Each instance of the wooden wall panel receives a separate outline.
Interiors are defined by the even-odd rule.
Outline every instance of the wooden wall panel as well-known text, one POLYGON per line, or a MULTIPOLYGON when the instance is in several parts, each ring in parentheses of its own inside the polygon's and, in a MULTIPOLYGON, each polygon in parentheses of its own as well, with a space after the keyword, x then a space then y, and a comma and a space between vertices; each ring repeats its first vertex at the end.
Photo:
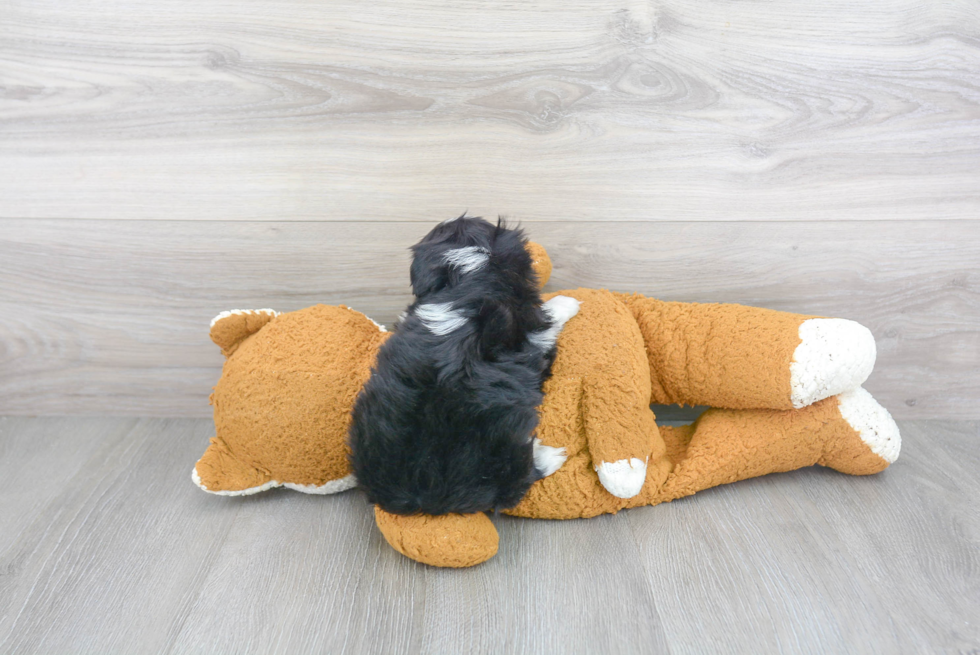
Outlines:
POLYGON ((924 3, 919 0, 733 3, 722 0, 571 0, 541 3, 301 1, 230 3, 224 0, 24 2, 0 1, 0 217, 192 220, 418 221, 447 216, 467 208, 483 214, 505 213, 536 221, 908 220, 977 218, 980 203, 980 17, 975 0, 924 3))
MULTIPOLYGON (((354 306, 383 323, 392 321, 409 301, 407 248, 432 226, 424 223, 9 220, 0 220, 0 414, 50 413, 206 416, 208 392, 220 373, 221 356, 207 337, 209 319, 224 309, 271 307, 285 312, 319 302, 354 306)), ((880 346, 877 368, 866 386, 898 417, 980 418, 980 221, 864 222, 657 222, 525 223, 529 234, 549 249, 556 267, 549 290, 582 286, 641 292, 668 300, 739 303, 856 319, 872 329, 880 346)))
POLYGON ((576 0, 532 4, 426 1, 229 3, 225 0, 27 2, 0 1, 0 413, 202 414, 221 359, 206 338, 207 320, 220 309, 268 305, 291 310, 319 301, 351 304, 388 321, 407 302, 406 249, 431 223, 463 211, 523 219, 556 256, 555 284, 635 289, 668 299, 733 301, 857 318, 875 330, 882 356, 869 386, 899 416, 978 417, 977 236, 980 221, 980 17, 974 1, 800 2, 731 3, 720 0, 576 0))

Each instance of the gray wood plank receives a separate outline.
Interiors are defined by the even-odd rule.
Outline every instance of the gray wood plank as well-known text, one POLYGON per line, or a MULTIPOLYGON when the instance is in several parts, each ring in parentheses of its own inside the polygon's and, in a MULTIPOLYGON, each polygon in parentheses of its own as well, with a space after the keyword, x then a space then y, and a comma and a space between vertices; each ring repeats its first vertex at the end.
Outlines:
MULTIPOLYGON (((107 438, 92 440, 98 446, 75 475, 39 477, 33 482, 55 487, 57 494, 1 554, 0 565, 6 570, 0 602, 0 652, 166 652, 179 632, 239 508, 235 503, 216 508, 188 480, 196 452, 205 445, 212 428, 206 421, 170 420, 76 419, 77 427, 49 418, 44 424, 50 442, 63 446, 101 427, 107 438)), ((5 497, 15 492, 13 484, 3 479, 0 494, 5 497)), ((26 434, 5 433, 4 440, 22 440, 30 437, 26 434)))
POLYGON ((0 420, 0 520, 17 531, 0 544, 0 648, 3 652, 390 653, 493 652, 699 653, 703 652, 872 653, 968 652, 980 646, 980 516, 976 513, 979 423, 943 421, 901 422, 905 442, 901 459, 884 474, 860 479, 817 468, 741 482, 658 507, 640 508, 590 520, 540 521, 495 517, 502 545, 498 557, 474 569, 455 571, 428 568, 394 553, 373 526, 371 510, 359 490, 325 498, 278 491, 240 500, 207 496, 192 486, 186 471, 207 441, 209 420, 9 418, 0 420), (40 476, 39 502, 25 502, 19 487, 40 476), (51 460, 48 476, 38 475, 38 464, 51 460))
POLYGON ((980 627, 976 603, 980 602, 980 482, 976 473, 980 468, 980 426, 976 423, 915 422, 902 422, 903 452, 895 468, 876 485, 873 478, 848 485, 824 483, 833 476, 830 471, 813 471, 792 494, 802 509, 815 517, 813 536, 818 543, 833 542, 833 554, 846 556, 845 571, 863 577, 892 617, 891 627, 905 652, 970 652, 980 647, 980 627))
MULTIPOLYGON (((408 249, 433 223, 312 223, 0 220, 0 411, 10 414, 52 413, 208 416, 207 397, 220 372, 221 356, 206 335, 209 319, 224 309, 270 307, 286 312, 316 303, 348 304, 386 324, 409 303, 408 249)), ((548 247, 556 268, 548 288, 600 287, 639 292, 669 300, 740 303, 859 320, 875 333, 879 350, 878 366, 866 386, 896 417, 978 417, 980 391, 980 221, 865 222, 774 223, 581 223, 574 225, 526 222, 529 235, 548 247)))
POLYGON ((657 612, 657 602, 641 567, 635 540, 622 516, 605 516, 586 521, 529 521, 500 515, 495 521, 500 537, 499 555, 479 567, 461 572, 426 568, 426 598, 422 653, 652 653, 669 653, 666 635, 657 612))
MULTIPOLYGON (((0 481, 3 487, 0 496, 0 552, 5 554, 42 513, 57 512, 63 500, 63 486, 52 482, 72 479, 118 444, 132 428, 137 419, 110 422, 82 421, 69 417, 39 420, 2 416, 0 420, 0 481)), ((5 572, 20 568, 28 550, 21 548, 18 556, 4 557, 5 572)))
POLYGON ((234 8, 217 0, 177 0, 164 4, 109 0, 57 6, 4 1, 0 23, 0 134, 0 217, 241 220, 420 220, 469 208, 482 213, 515 213, 532 220, 660 220, 975 219, 980 202, 976 174, 980 153, 980 22, 973 0, 803 3, 785 0, 757 4, 702 0, 582 0, 534 5, 385 1, 313 3, 293 0, 234 8))
POLYGON ((751 635, 755 652, 872 653, 968 652, 980 646, 980 627, 974 619, 980 606, 980 519, 974 507, 980 494, 976 479, 976 445, 980 435, 976 423, 902 422, 903 452, 897 463, 880 475, 857 478, 818 468, 755 479, 709 490, 663 507, 645 508, 627 513, 656 594, 669 600, 658 605, 674 653, 745 652, 745 639, 751 635), (965 448, 972 454, 957 465, 951 457, 965 448))
MULTIPOLYGON (((202 583, 172 650, 177 653, 273 652, 278 653, 319 652, 329 653, 418 652, 426 586, 421 567, 403 558, 387 545, 374 526, 373 513, 360 492, 348 492, 335 497, 308 496, 292 492, 274 492, 231 502, 240 505, 217 562, 202 583)), ((205 497, 211 511, 229 511, 228 498, 205 497)))
MULTIPOLYGON (((641 561, 651 579, 674 653, 745 653, 747 636, 752 635, 752 652, 868 652, 870 641, 882 638, 882 618, 887 618, 876 599, 865 600, 862 585, 832 572, 834 562, 815 549, 807 547, 805 531, 799 516, 787 511, 781 495, 792 482, 763 480, 700 492, 697 498, 660 507, 642 508, 626 514, 642 550, 641 561)), ((875 652, 893 652, 894 639, 875 652)))

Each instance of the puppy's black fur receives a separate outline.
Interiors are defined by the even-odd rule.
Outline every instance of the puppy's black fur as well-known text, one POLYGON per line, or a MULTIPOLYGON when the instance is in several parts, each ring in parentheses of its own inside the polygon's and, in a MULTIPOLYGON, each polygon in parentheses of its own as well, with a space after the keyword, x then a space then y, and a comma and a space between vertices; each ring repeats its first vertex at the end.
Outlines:
POLYGON ((532 438, 538 419, 536 410, 555 354, 553 345, 548 351, 529 343, 528 335, 551 327, 551 318, 545 313, 524 236, 519 229, 508 229, 501 220, 496 226, 482 219, 465 216, 440 224, 412 249, 411 281, 416 300, 379 353, 371 377, 355 402, 350 433, 351 461, 354 474, 371 501, 392 514, 419 514, 471 513, 515 506, 540 474, 534 467, 532 438), (423 306, 451 303, 451 312, 466 321, 444 335, 435 334, 423 306), (467 247, 487 259, 475 271, 447 260, 448 252, 467 247))

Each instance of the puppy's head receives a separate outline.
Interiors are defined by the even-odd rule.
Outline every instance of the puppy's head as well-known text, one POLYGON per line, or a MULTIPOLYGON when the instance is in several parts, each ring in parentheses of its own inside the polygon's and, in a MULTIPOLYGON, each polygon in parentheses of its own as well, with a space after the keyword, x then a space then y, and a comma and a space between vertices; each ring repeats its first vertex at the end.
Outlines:
POLYGON ((414 295, 418 298, 458 285, 464 277, 487 268, 492 263, 520 276, 535 277, 531 258, 526 249, 527 241, 520 229, 508 229, 502 219, 495 225, 479 217, 468 217, 464 215, 439 224, 417 244, 412 247, 413 257, 410 274, 414 295))

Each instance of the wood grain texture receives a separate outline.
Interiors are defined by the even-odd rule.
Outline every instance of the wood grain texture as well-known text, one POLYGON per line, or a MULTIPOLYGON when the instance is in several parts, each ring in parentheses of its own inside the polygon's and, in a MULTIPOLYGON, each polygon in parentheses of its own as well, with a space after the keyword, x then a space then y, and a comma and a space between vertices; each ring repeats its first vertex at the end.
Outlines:
POLYGON ((13 528, 0 534, 0 651, 11 654, 45 652, 102 653, 512 653, 894 653, 971 652, 980 647, 980 521, 977 514, 980 423, 904 420, 902 457, 883 474, 860 479, 817 468, 741 482, 658 507, 639 508, 590 520, 540 521, 496 517, 502 548, 496 558, 476 568, 456 571, 429 568, 399 556, 382 540, 361 491, 319 498, 282 490, 237 500, 206 495, 193 486, 187 472, 208 441, 209 420, 0 418, 0 523, 13 528))
POLYGON ((657 597, 666 600, 658 605, 674 653, 745 653, 745 635, 755 635, 754 652, 857 652, 880 653, 971 652, 980 645, 980 628, 975 619, 980 599, 980 522, 972 506, 980 496, 976 479, 978 426, 974 423, 902 422, 903 450, 898 462, 881 475, 855 479, 818 467, 714 488, 664 507, 642 508, 627 514, 643 556, 642 561, 657 597), (956 462, 964 447, 974 449, 956 462))
MULTIPOLYGON (((11 414, 51 413, 209 416, 207 397, 220 372, 221 356, 206 334, 209 319, 224 309, 270 307, 284 312, 315 304, 347 304, 387 324, 409 303, 407 247, 427 231, 432 223, 269 223, 1 220, 0 225, 0 412, 11 414)), ((639 292, 669 300, 742 303, 789 311, 851 318, 869 326, 878 341, 878 364, 866 387, 897 417, 978 417, 980 389, 980 221, 912 222, 818 222, 808 223, 580 223, 573 228, 555 223, 526 223, 529 234, 549 248, 555 267, 549 289, 592 287, 639 292)))
MULTIPOLYGON (((119 420, 101 422, 58 419, 41 423, 48 443, 68 449, 81 439, 91 446, 74 475, 59 475, 57 468, 24 481, 53 496, 41 509, 4 503, 4 526, 11 519, 24 526, 2 553, 2 566, 6 572, 0 597, 0 652, 164 652, 170 647, 184 620, 238 510, 232 505, 215 514, 205 503, 193 521, 194 487, 187 481, 192 458, 186 454, 207 438, 209 427, 205 422, 184 422, 119 420), (104 438, 84 438, 101 428, 104 438)), ((24 439, 18 423, 5 418, 1 440, 15 443, 24 439)), ((4 468, 17 469, 25 460, 17 457, 3 459, 4 468)), ((1 495, 6 496, 16 489, 5 475, 1 495)), ((67 452, 50 459, 66 459, 67 452)))
POLYGON ((717 0, 575 0, 558 3, 420 2, 253 2, 246 6, 221 0, 176 0, 162 5, 126 0, 82 0, 66 4, 3 0, 0 9, 0 217, 193 220, 424 220, 469 209, 481 214, 509 213, 532 221, 657 220, 977 219, 980 203, 980 15, 973 0, 923 3, 916 0, 734 3, 717 0))

